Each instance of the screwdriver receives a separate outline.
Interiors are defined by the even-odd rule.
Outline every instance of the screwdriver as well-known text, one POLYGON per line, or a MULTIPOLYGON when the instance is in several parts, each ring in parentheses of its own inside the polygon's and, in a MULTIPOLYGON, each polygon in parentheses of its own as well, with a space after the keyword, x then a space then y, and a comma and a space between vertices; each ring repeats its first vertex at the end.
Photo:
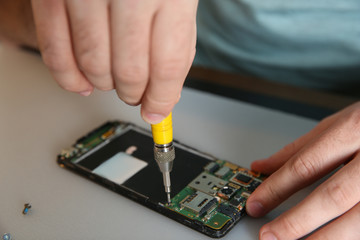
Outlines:
POLYGON ((171 202, 171 189, 170 172, 172 171, 173 163, 175 156, 175 150, 173 144, 173 138, 172 117, 172 113, 170 113, 163 121, 157 124, 151 125, 153 138, 154 142, 154 158, 158 165, 161 172, 163 176, 163 183, 165 188, 165 192, 167 196, 167 201, 169 205, 171 202))

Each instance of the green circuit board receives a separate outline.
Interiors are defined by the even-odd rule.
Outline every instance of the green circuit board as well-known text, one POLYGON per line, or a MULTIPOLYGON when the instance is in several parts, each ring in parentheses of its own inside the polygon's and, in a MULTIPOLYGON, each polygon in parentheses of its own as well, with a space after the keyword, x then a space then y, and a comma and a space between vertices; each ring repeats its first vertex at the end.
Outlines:
POLYGON ((119 122, 108 122, 91 132, 85 136, 77 140, 75 144, 72 147, 62 150, 59 157, 62 159, 70 159, 71 162, 75 163, 78 159, 81 156, 85 153, 93 149, 110 138, 112 138, 119 134, 126 125, 119 122))
POLYGON ((232 220, 237 222, 245 213, 245 207, 246 201, 250 195, 261 183, 265 179, 264 175, 252 171, 222 160, 217 160, 204 167, 204 171, 173 198, 171 203, 164 206, 171 210, 181 214, 186 217, 193 220, 199 221, 203 224, 213 229, 221 229, 228 222, 232 220))

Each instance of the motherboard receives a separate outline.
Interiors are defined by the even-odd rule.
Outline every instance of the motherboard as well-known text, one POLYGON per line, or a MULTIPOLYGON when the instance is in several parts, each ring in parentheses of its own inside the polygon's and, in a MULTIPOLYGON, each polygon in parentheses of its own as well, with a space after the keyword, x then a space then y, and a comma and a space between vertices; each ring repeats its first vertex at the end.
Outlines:
POLYGON ((265 179, 264 175, 252 171, 238 166, 229 162, 221 160, 217 160, 210 163, 204 167, 204 171, 193 180, 185 188, 172 198, 171 204, 166 204, 165 207, 191 219, 199 221, 203 224, 213 229, 221 229, 230 221, 237 222, 245 213, 245 207, 246 201, 250 195, 261 183, 265 179))

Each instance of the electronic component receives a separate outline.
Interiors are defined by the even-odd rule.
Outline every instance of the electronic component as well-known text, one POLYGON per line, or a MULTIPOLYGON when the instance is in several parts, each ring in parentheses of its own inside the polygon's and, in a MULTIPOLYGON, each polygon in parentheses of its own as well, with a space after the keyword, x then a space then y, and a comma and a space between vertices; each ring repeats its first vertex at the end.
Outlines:
POLYGON ((70 147, 70 148, 62 150, 61 153, 61 155, 65 157, 65 158, 69 158, 74 156, 74 155, 78 153, 78 149, 74 147, 70 147))
POLYGON ((221 213, 227 216, 232 218, 234 220, 240 219, 241 218, 241 214, 238 209, 235 208, 229 205, 227 205, 223 203, 222 203, 218 206, 217 211, 217 212, 221 213))
POLYGON ((236 165, 232 163, 228 162, 226 162, 224 166, 225 166, 229 168, 234 171, 238 169, 239 167, 236 165))
POLYGON ((248 184, 252 179, 251 177, 244 175, 240 173, 241 174, 239 174, 235 177, 237 181, 241 182, 245 184, 248 184))
POLYGON ((101 139, 105 140, 106 139, 110 138, 115 132, 115 128, 113 127, 111 128, 107 131, 101 135, 101 139))
POLYGON ((244 191, 244 192, 241 193, 241 196, 247 198, 249 198, 251 193, 249 192, 244 191))
POLYGON ((226 166, 221 167, 217 172, 216 170, 215 174, 216 176, 220 178, 222 178, 227 175, 230 171, 230 168, 226 166))
POLYGON ((228 186, 229 186, 236 189, 240 189, 242 187, 238 185, 230 182, 229 181, 228 186))
POLYGON ((253 192, 261 183, 261 181, 257 180, 252 181, 251 184, 246 188, 250 191, 253 192))
POLYGON ((256 178, 261 177, 261 173, 257 172, 241 167, 239 167, 238 170, 240 172, 242 172, 246 175, 251 176, 256 178))
POLYGON ((204 167, 204 170, 210 173, 213 173, 219 169, 219 165, 215 162, 210 162, 209 164, 204 167))
POLYGON ((216 194, 220 197, 227 200, 231 198, 236 192, 237 189, 231 186, 229 185, 231 184, 228 184, 225 186, 221 189, 220 188, 219 192, 216 194))
POLYGON ((201 174, 191 182, 188 186, 205 193, 215 196, 218 191, 219 190, 228 183, 224 180, 216 177, 205 172, 201 174))
POLYGON ((190 211, 191 211, 200 216, 208 212, 208 211, 213 209, 217 202, 216 198, 213 197, 204 193, 198 191, 193 194, 184 199, 184 200, 181 204, 181 206, 185 208, 190 211))
POLYGON ((243 206, 245 206, 245 205, 247 198, 243 196, 240 194, 236 194, 229 202, 229 204, 240 210, 242 210, 243 206))
POLYGON ((232 182, 238 184, 242 186, 246 186, 245 187, 249 185, 252 180, 252 177, 251 177, 240 172, 240 173, 237 174, 233 176, 230 180, 232 182))

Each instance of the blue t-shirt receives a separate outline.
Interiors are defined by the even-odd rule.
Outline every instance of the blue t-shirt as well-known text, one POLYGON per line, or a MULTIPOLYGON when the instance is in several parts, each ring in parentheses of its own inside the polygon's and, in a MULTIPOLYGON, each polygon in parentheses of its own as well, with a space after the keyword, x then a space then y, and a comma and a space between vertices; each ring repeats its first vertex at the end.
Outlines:
POLYGON ((340 90, 353 89, 356 85, 360 91, 360 0, 354 0, 206 0, 200 0, 197 19, 198 31, 197 53, 194 64, 221 69, 227 71, 248 73, 266 79, 294 85, 327 90, 340 90))

